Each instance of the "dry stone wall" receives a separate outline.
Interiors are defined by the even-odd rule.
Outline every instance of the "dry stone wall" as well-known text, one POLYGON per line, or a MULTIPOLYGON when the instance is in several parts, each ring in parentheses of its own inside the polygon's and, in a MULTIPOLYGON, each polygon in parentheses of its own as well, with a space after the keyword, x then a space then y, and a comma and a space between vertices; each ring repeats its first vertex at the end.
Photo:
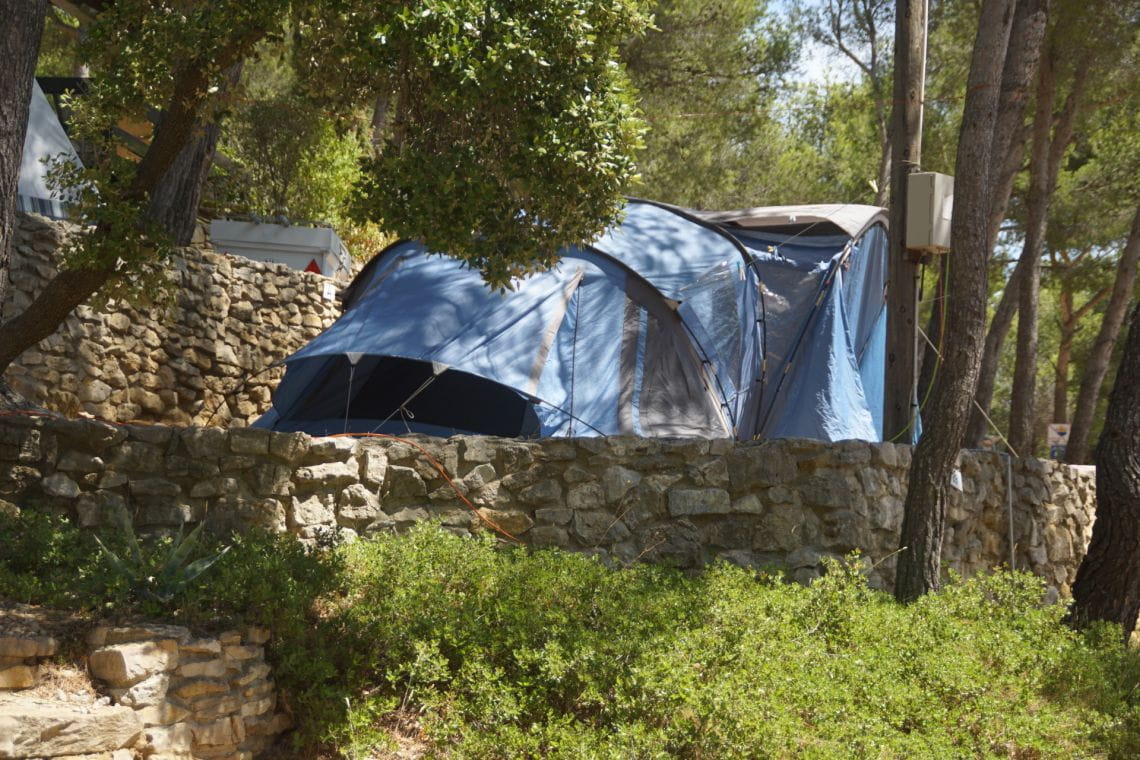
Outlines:
MULTIPOLYGON (((526 441, 480 437, 386 439, 322 438, 263 430, 129 426, 29 417, 0 418, 0 500, 70 513, 83 527, 105 525, 112 510, 126 506, 142 529, 168 529, 208 517, 215 528, 257 525, 313 539, 322 531, 336 531, 348 538, 434 519, 458 534, 484 529, 484 517, 526 544, 584 551, 618 563, 647 559, 695 569, 718 557, 744 565, 785 567, 801 582, 819 575, 822 558, 859 549, 873 561, 872 582, 886 589, 893 574, 911 448, 854 441, 833 444, 793 439, 743 443, 720 440, 645 439, 622 437, 526 441), (463 493, 480 515, 456 497, 463 493)), ((1012 462, 1012 537, 1016 566, 1042 575, 1058 593, 1067 593, 1090 536, 1095 502, 1093 470, 1024 458, 1012 462)), ((943 565, 967 575, 1009 563, 1011 534, 1004 458, 992 452, 964 452, 961 457, 961 490, 950 491, 943 565)))
MULTIPOLYGON (((272 394, 284 370, 267 367, 295 351, 333 322, 340 312, 336 302, 325 299, 325 286, 333 280, 275 264, 263 263, 197 248, 182 249, 171 269, 177 287, 175 303, 168 313, 148 312, 113 303, 101 310, 81 305, 53 335, 23 354, 4 376, 13 388, 38 405, 73 416, 83 412, 114 422, 140 421, 173 424, 245 425, 269 409, 272 394)), ((54 272, 54 256, 75 227, 34 215, 18 214, 11 263, 11 286, 1 307, 5 319, 22 311, 43 288, 54 272)))
POLYGON ((86 703, 67 698, 62 692, 24 696, 21 691, 36 687, 39 660, 56 653, 57 640, 36 626, 36 609, 0 611, 0 661, 21 660, 21 665, 7 665, 1 673, 10 673, 21 666, 31 677, 0 682, 0 758, 66 757, 75 760, 206 760, 212 758, 243 760, 269 756, 275 738, 292 725, 287 714, 278 710, 276 689, 264 656, 264 645, 270 636, 268 629, 252 627, 199 638, 183 626, 150 624, 96 625, 86 634, 86 662, 92 681, 102 697, 86 703))

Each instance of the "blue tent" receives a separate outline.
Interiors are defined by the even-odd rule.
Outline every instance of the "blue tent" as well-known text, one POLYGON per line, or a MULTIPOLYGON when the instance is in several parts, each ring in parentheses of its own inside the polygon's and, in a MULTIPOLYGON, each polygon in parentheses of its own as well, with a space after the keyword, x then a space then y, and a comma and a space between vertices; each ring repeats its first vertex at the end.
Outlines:
POLYGON ((880 439, 883 373, 885 234, 879 208, 863 214, 855 233, 850 206, 821 207, 831 218, 757 221, 757 210, 707 216, 647 201, 630 201, 624 221, 592 245, 565 249, 558 267, 518 281, 506 295, 490 291, 476 273, 454 259, 430 254, 419 243, 402 240, 373 258, 345 293, 343 317, 286 361, 287 371, 274 397, 273 407, 256 426, 321 434, 348 432, 420 432, 443 435, 465 432, 524 437, 614 435, 735 437, 743 440, 766 435, 880 439))

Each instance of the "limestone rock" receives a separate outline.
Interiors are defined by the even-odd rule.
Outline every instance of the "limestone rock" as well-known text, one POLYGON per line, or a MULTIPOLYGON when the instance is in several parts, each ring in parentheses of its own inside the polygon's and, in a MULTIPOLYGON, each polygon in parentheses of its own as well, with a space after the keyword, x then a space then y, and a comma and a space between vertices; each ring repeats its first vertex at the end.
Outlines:
POLYGON ((669 491, 668 496, 668 505, 669 513, 674 516, 681 516, 715 514, 729 514, 732 510, 732 505, 728 492, 722 489, 711 488, 697 489, 684 489, 676 488, 669 491))
POLYGON ((83 706, 64 703, 42 703, 22 700, 0 703, 0 758, 23 758, 94 754, 132 747, 142 735, 142 725, 134 711, 126 707, 108 706, 83 706))
POLYGON ((118 644, 104 647, 92 652, 89 658, 89 667, 93 675, 115 687, 129 687, 156 673, 173 670, 178 664, 178 651, 176 646, 164 646, 160 643, 148 641, 128 644, 118 644))

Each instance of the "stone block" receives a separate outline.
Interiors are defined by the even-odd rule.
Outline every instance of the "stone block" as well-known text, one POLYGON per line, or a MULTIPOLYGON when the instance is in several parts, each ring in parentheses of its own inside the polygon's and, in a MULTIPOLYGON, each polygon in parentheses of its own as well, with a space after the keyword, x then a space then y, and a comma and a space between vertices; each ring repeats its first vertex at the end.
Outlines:
POLYGON ((838 469, 820 468, 803 478, 798 483, 800 495, 804 503, 820 507, 841 508, 851 505, 859 491, 858 484, 850 473, 838 469))
POLYGON ((624 497, 629 490, 640 483, 642 477, 640 473, 618 465, 614 465, 607 468, 603 473, 601 481, 605 500, 612 504, 617 502, 624 497))
POLYGON ((49 496, 68 499, 73 499, 79 496, 80 492, 80 488, 76 482, 66 475, 62 473, 56 473, 43 479, 41 486, 45 494, 49 496))
POLYGON ((308 451, 310 439, 306 434, 300 433, 271 432, 268 439, 268 450, 270 455, 291 464, 301 460, 308 451))
POLYGON ((168 640, 161 642, 143 642, 109 645, 96 650, 90 654, 88 662, 91 671, 94 676, 114 687, 129 687, 156 673, 171 671, 178 666, 178 649, 173 641, 168 640))
POLYGON ((227 670, 227 664, 222 659, 187 660, 182 658, 181 663, 175 672, 178 676, 186 678, 201 678, 220 679, 226 676, 227 670))
POLYGON ((78 705, 22 700, 0 703, 0 757, 23 758, 86 755, 111 752, 133 746, 142 735, 142 725, 134 711, 126 707, 78 705))
POLYGON ((64 453, 57 465, 57 470, 64 472, 84 473, 101 472, 104 468, 104 461, 99 457, 83 452, 72 450, 64 453))
POLYGON ((374 491, 361 483, 353 483, 346 488, 338 495, 338 514, 340 522, 353 526, 360 524, 367 524, 378 518, 382 513, 379 495, 374 491))
POLYGON ((541 524, 566 525, 570 522, 574 514, 573 510, 561 508, 544 508, 535 510, 534 515, 537 522, 541 524))
POLYGON ((728 454, 728 470, 732 488, 738 491, 748 490, 759 487, 777 485, 791 481, 798 476, 798 466, 785 441, 775 440, 752 444, 740 444, 728 454))
POLYGON ((324 437, 324 438, 311 438, 307 454, 303 461, 307 463, 343 462, 354 457, 358 444, 356 439, 349 437, 324 437))
POLYGON ((569 509, 577 511, 584 510, 594 510, 603 509, 606 505, 606 497, 602 486, 596 483, 586 483, 574 487, 569 490, 566 497, 566 505, 569 509))
POLYGON ((173 693, 182 700, 190 700, 205 696, 221 694, 229 691, 229 685, 225 681, 204 678, 183 681, 175 686, 173 693))
POLYGON ((189 710, 179 704, 165 700, 137 709, 136 712, 143 725, 148 727, 157 726, 169 726, 185 720, 190 714, 189 710))
POLYGON ((0 666, 0 690, 20 690, 34 687, 38 682, 38 667, 34 665, 19 664, 0 666))
POLYGON ((54 654, 58 646, 58 642, 53 637, 44 635, 9 635, 0 637, 0 656, 11 658, 24 658, 47 657, 54 654))
POLYGON ((562 499, 562 487, 555 479, 544 478, 524 488, 518 492, 518 497, 521 502, 528 504, 544 506, 560 503, 562 499))
POLYGON ((479 510, 480 515, 503 530, 517 537, 522 535, 532 528, 534 521, 527 513, 518 511, 503 511, 483 508, 479 510))
POLYGON ((231 645, 227 645, 223 647, 223 654, 227 662, 231 663, 247 661, 248 660, 259 659, 262 655, 263 650, 260 646, 235 644, 231 645))
POLYGON ((464 484, 471 490, 476 490, 481 488, 494 481, 498 478, 497 472, 492 464, 484 462, 476 465, 463 479, 464 484))
POLYGON ((159 672, 145 678, 141 681, 126 689, 112 689, 111 691, 117 703, 125 705, 136 709, 164 702, 170 686, 171 678, 169 673, 159 672))
POLYGON ((722 489, 711 488, 695 489, 673 488, 668 493, 668 507, 670 515, 675 517, 697 515, 720 514, 728 514, 732 512, 732 505, 728 492, 722 489))
POLYGON ((575 536, 586 546, 595 546, 603 543, 614 543, 623 541, 630 536, 630 531, 624 523, 610 512, 602 511, 579 511, 574 514, 572 522, 572 530, 575 536))
POLYGON ((190 725, 184 722, 172 724, 150 726, 144 731, 148 745, 155 751, 161 753, 186 753, 188 756, 192 749, 193 737, 190 725))
POLYGON ((230 451, 237 454, 246 455, 265 455, 269 453, 269 442, 272 431, 255 428, 240 428, 228 431, 230 451))
POLYGON ((750 514, 755 515, 762 514, 764 510, 763 505, 759 497, 755 494, 748 494, 743 497, 734 501, 731 506, 731 512, 737 514, 750 514))
POLYGON ((361 473, 361 480, 367 485, 373 488, 379 488, 384 482, 388 465, 388 457, 386 452, 375 447, 363 447, 360 457, 361 473))
MULTIPOLYGON (((194 745, 203 745, 212 746, 238 744, 240 740, 235 729, 235 719, 230 717, 224 717, 209 722, 189 724, 191 731, 194 745)), ((244 739, 244 727, 238 719, 237 723, 241 726, 241 735, 244 739)), ((194 753, 201 756, 199 752, 194 753)))
POLYGON ((156 473, 161 471, 163 463, 163 450, 155 445, 133 441, 126 441, 121 444, 109 458, 108 465, 113 470, 142 473, 156 473))
POLYGON ((335 523, 334 496, 328 493, 315 493, 302 498, 293 498, 292 507, 291 522, 293 526, 298 527, 312 525, 331 525, 335 523))
POLYGON ((416 498, 427 494, 427 488, 419 473, 412 467, 390 465, 387 469, 382 494, 384 499, 416 498))
POLYGON ((565 547, 569 545, 569 537, 566 529, 553 525, 540 525, 531 529, 527 534, 527 538, 532 545, 538 547, 565 547))

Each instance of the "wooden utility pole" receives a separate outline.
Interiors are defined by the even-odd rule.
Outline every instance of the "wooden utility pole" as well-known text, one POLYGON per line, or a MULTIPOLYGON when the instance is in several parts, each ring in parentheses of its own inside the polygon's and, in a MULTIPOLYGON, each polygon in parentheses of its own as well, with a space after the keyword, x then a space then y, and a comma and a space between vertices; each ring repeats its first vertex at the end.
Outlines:
POLYGON ((884 406, 884 438, 901 443, 911 443, 913 423, 918 411, 917 390, 917 338, 919 270, 917 260, 908 253, 906 246, 906 200, 908 175, 920 168, 926 49, 926 0, 899 0, 896 7, 894 58, 895 62, 891 132, 892 161, 891 166, 889 212, 889 260, 887 302, 887 358, 884 406))

